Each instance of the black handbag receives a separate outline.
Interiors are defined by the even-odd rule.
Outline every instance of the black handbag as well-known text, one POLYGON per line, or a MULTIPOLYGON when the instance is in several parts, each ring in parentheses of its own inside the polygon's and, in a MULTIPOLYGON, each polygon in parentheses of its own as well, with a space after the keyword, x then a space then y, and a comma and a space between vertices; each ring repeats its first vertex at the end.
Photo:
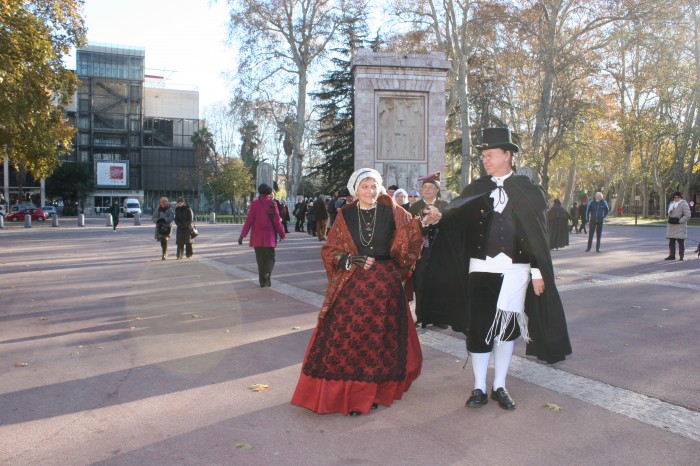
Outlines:
POLYGON ((199 234, 196 226, 193 222, 190 227, 190 238, 195 239, 199 234))
POLYGON ((678 217, 670 217, 669 215, 668 219, 668 223, 671 224, 680 224, 680 218, 678 217))

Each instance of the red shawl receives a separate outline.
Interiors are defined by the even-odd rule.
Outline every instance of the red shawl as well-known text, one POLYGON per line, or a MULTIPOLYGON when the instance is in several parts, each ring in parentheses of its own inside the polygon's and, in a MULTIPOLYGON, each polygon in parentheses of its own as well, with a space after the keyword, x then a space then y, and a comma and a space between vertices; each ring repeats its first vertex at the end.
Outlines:
MULTIPOLYGON (((358 200, 351 204, 347 204, 339 211, 331 229, 328 238, 321 251, 323 262, 327 272, 329 283, 325 299, 318 318, 323 318, 339 294, 343 286, 356 270, 356 266, 351 267, 350 270, 340 269, 338 264, 344 254, 358 255, 358 251, 343 215, 343 211, 348 208, 354 208, 358 200)), ((388 195, 381 195, 378 199, 378 203, 391 206, 396 227, 391 244, 390 255, 400 268, 403 283, 410 276, 414 266, 420 255, 424 241, 418 218, 412 219, 411 214, 402 207, 398 205, 388 195)))

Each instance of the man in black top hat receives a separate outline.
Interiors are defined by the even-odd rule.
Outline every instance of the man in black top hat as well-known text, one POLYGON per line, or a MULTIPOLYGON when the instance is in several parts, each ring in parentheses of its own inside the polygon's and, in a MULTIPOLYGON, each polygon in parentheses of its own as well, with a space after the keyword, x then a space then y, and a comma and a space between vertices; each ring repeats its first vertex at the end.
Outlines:
POLYGON ((494 352, 494 377, 491 396, 504 410, 515 410, 515 403, 506 389, 506 378, 512 357, 515 340, 521 336, 528 343, 526 352, 551 363, 563 360, 571 351, 562 304, 556 288, 548 242, 545 214, 547 205, 542 190, 527 177, 516 175, 512 169, 512 155, 520 150, 513 142, 508 128, 486 128, 484 132, 481 159, 488 175, 473 181, 450 205, 443 214, 430 208, 423 219, 426 224, 439 223, 440 237, 433 251, 428 275, 431 281, 425 289, 433 309, 445 309, 443 317, 455 330, 465 332, 474 375, 474 388, 465 406, 472 408, 481 407, 488 403, 486 378, 490 355, 494 352))

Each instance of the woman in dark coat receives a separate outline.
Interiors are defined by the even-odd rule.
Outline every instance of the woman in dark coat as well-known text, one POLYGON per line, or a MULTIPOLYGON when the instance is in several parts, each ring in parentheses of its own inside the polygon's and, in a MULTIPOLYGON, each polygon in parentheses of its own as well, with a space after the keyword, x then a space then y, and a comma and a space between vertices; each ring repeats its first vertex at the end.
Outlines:
POLYGON ((177 250, 176 259, 182 259, 184 250, 187 258, 191 258, 193 254, 193 240, 191 236, 193 221, 193 213, 189 205, 185 204, 183 197, 179 197, 177 201, 177 206, 175 210, 175 222, 177 226, 176 238, 177 250))
POLYGON ((166 260, 167 256, 168 240, 171 233, 171 224, 174 219, 174 212, 170 205, 167 197, 162 197, 159 203, 159 207, 153 212, 152 219, 156 225, 155 232, 155 239, 160 242, 162 253, 161 260, 166 260))
POLYGON ((571 217, 567 211, 563 208, 559 199, 554 199, 552 207, 547 212, 549 243, 550 250, 555 249, 562 248, 569 245, 569 221, 571 217))

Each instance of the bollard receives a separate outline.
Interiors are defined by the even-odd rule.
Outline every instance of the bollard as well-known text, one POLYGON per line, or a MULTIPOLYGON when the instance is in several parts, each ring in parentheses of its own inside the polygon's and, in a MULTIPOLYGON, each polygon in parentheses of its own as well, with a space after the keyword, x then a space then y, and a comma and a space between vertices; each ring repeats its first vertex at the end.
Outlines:
POLYGON ((27 228, 31 228, 32 226, 31 215, 25 215, 24 219, 25 221, 24 227, 27 228))
POLYGON ((4 229, 4 215, 0 215, 0 229, 4 229))
POLYGON ((84 214, 79 214, 78 217, 78 226, 80 227, 84 227, 85 225, 85 221, 84 214))
POLYGON ((141 215, 140 213, 136 213, 135 215, 134 213, 134 226, 139 226, 141 225, 141 221, 140 220, 141 215))
POLYGON ((213 211, 210 215, 210 219, 209 223, 211 224, 215 224, 216 222, 216 215, 213 211))
POLYGON ((107 227, 111 227, 113 226, 113 222, 112 215, 110 214, 108 214, 106 218, 106 225, 107 227))
POLYGON ((52 227, 58 227, 59 225, 58 216, 59 215, 55 214, 53 215, 52 216, 52 227))

